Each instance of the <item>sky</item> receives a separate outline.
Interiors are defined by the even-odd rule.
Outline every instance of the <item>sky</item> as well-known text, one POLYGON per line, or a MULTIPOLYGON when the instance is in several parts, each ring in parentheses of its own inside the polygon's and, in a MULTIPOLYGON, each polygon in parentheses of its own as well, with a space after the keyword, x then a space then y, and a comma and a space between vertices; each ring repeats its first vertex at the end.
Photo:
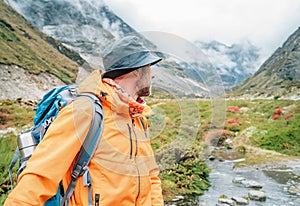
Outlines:
POLYGON ((249 41, 254 45, 261 49, 262 55, 268 57, 279 47, 283 44, 286 40, 300 25, 300 0, 104 0, 111 10, 136 30, 140 32, 147 31, 162 31, 177 35, 189 41, 193 42, 197 40, 208 42, 209 41, 216 40, 229 46, 234 43, 241 43, 244 41, 249 41))

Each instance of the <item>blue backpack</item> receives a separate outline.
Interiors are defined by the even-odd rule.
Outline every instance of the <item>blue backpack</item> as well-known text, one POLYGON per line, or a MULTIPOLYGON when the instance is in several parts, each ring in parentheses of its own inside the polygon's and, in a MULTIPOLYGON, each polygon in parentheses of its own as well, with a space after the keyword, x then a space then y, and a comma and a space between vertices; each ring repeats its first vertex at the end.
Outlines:
POLYGON ((100 140, 103 127, 104 118, 102 105, 100 99, 92 93, 77 94, 77 86, 68 85, 66 86, 58 87, 51 90, 44 95, 37 107, 33 127, 23 132, 18 138, 18 146, 12 161, 9 167, 9 176, 12 183, 12 170, 17 161, 19 160, 19 168, 17 173, 17 177, 25 169, 27 161, 31 156, 35 148, 43 138, 48 128, 56 118, 60 110, 76 99, 79 98, 87 98, 93 104, 93 119, 88 133, 79 152, 78 156, 73 169, 71 181, 65 193, 61 183, 56 194, 44 204, 47 206, 59 206, 68 205, 69 200, 75 189, 77 178, 84 175, 84 186, 89 186, 89 205, 93 204, 92 203, 91 180, 87 167, 95 151, 100 140))

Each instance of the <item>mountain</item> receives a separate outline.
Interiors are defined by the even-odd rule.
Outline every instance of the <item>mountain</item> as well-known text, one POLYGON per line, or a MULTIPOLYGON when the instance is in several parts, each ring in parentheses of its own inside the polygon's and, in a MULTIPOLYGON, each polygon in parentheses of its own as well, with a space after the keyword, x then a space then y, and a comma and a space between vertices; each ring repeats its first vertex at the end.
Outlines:
MULTIPOLYGON (((67 47, 79 53, 87 62, 95 67, 102 67, 101 54, 103 48, 115 38, 122 37, 128 34, 133 34, 141 37, 148 47, 155 48, 155 45, 147 39, 143 37, 116 15, 100 0, 55 0, 51 1, 45 0, 5 0, 5 2, 11 6, 42 32, 61 42, 67 47)), ((158 67, 157 77, 154 81, 154 87, 161 89, 161 87, 173 94, 177 95, 192 95, 201 96, 209 94, 202 84, 198 82, 191 79, 194 79, 188 75, 178 75, 178 65, 174 68, 170 67, 175 63, 168 60, 163 64, 166 66, 158 67), (165 82, 169 82, 167 85, 165 82)), ((181 74, 185 72, 181 70, 181 74)))
MULTIPOLYGON (((240 83, 233 91, 240 92, 261 90, 259 92, 264 92, 265 88, 274 91, 281 91, 284 85, 297 84, 297 80, 298 72, 294 63, 297 58, 298 53, 293 51, 293 41, 297 39, 295 34, 283 47, 278 49, 260 68, 255 75, 243 83, 240 82, 255 73, 260 63, 260 58, 259 49, 247 41, 242 43, 229 46, 216 41, 206 43, 198 41, 194 43, 209 59, 211 64, 198 62, 190 64, 169 58, 158 66, 157 77, 154 82, 154 87, 159 88, 163 88, 177 94, 184 95, 189 95, 194 92, 198 96, 206 96, 208 92, 207 84, 215 80, 212 75, 215 68, 222 81, 223 85, 228 88, 240 83)), ((41 31, 50 36, 47 41, 49 43, 62 53, 73 60, 80 65, 86 65, 83 60, 96 67, 101 67, 101 53, 104 47, 114 38, 121 37, 130 33, 138 35, 136 31, 115 14, 106 6, 102 0, 5 0, 5 2, 14 8, 36 27, 41 31), (77 52, 80 56, 74 59, 74 55, 69 55, 61 50, 66 46, 69 50, 77 52)), ((93 69, 87 66, 85 69, 90 71, 93 69)), ((292 85, 289 89, 294 89, 292 85)))
POLYGON ((214 66, 218 72, 225 87, 231 87, 239 83, 254 74, 257 70, 261 62, 260 56, 259 49, 253 45, 248 41, 246 41, 240 44, 232 44, 231 47, 217 41, 206 42, 196 41, 195 45, 201 49, 203 53, 207 55, 209 59, 214 66))
POLYGON ((1 99, 22 97, 28 99, 33 99, 40 98, 43 93, 53 87, 58 85, 74 83, 78 75, 79 70, 83 70, 83 67, 90 68, 86 61, 82 59, 79 55, 66 47, 56 40, 44 34, 35 28, 13 9, 0 0, 0 86, 0 97, 1 99))
POLYGON ((287 40, 283 43, 282 47, 280 47, 264 62, 256 73, 252 76, 246 80, 234 87, 232 91, 236 93, 247 93, 253 95, 262 97, 277 98, 283 97, 296 98, 300 98, 300 26, 294 33, 289 36, 287 40))
POLYGON ((135 33, 135 30, 132 28, 112 12, 109 9, 102 0, 54 0, 50 1, 46 0, 5 0, 5 2, 11 6, 42 32, 58 40, 71 49, 78 53, 91 64, 97 66, 101 65, 101 60, 100 56, 103 49, 114 37, 119 37, 129 33, 135 33))
MULTIPOLYGON (((26 18, 34 26, 24 26, 25 20, 18 16, 5 13, 12 10, 0 0, 2 12, 0 21, 1 35, 1 63, 15 65, 27 71, 26 76, 34 75, 42 73, 51 74, 57 77, 65 83, 74 82, 78 75, 78 68, 85 67, 79 71, 91 71, 96 67, 101 67, 101 53, 104 47, 114 38, 121 37, 130 33, 140 35, 107 7, 102 0, 4 0, 7 4, 11 6, 26 18), (58 57, 52 53, 58 51, 63 57, 58 57), (23 21, 21 26, 13 21, 23 21), (38 32, 34 27, 38 29, 47 35, 38 32), (73 66, 65 65, 71 61, 73 66), (34 34, 38 33, 38 38, 34 34), (51 47, 51 51, 47 50, 51 47)), ((186 62, 180 60, 181 55, 189 54, 198 56, 198 50, 187 50, 193 47, 186 47, 185 43, 181 44, 183 50, 174 46, 173 50, 180 53, 174 55, 180 59, 174 60, 174 56, 162 54, 167 59, 157 65, 154 87, 165 90, 176 95, 206 96, 219 93, 223 88, 213 86, 217 83, 229 88, 237 84, 239 84, 231 90, 237 93, 247 92, 255 95, 266 94, 270 96, 278 96, 299 91, 299 28, 287 41, 282 47, 277 49, 275 53, 255 72, 259 65, 260 61, 259 49, 247 41, 242 43, 229 46, 216 41, 206 43, 198 41, 194 43, 203 54, 208 61, 186 62), (254 74, 256 74, 240 84, 244 79, 254 74), (217 77, 221 77, 221 84, 217 77), (209 91, 215 87, 214 91, 209 91)), ((148 39, 144 38, 148 46, 155 47, 148 39)), ((9 67, 10 71, 6 75, 14 72, 14 67, 9 67)), ((2 79, 9 80, 11 76, 4 76, 2 79)), ((163 43, 167 42, 172 40, 165 39, 163 43)))

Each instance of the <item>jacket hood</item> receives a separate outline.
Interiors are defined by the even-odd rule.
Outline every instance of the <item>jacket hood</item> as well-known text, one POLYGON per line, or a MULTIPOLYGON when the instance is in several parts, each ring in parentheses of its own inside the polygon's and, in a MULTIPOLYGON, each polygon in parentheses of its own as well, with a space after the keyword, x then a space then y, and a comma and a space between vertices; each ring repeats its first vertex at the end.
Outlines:
MULTIPOLYGON (((102 74, 101 70, 95 70, 79 85, 78 89, 78 93, 92 93, 98 96, 101 100, 103 105, 104 105, 108 106, 111 110, 120 114, 129 115, 129 105, 121 100, 117 93, 115 91, 113 87, 106 83, 102 81, 102 79, 101 74, 102 74)), ((148 115, 150 112, 150 108, 146 105, 142 115, 148 115)))

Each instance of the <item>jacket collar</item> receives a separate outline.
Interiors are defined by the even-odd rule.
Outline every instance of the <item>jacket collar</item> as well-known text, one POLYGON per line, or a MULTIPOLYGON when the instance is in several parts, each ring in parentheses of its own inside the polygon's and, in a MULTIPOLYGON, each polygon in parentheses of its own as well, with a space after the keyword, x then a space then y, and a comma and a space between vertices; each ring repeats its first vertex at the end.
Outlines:
POLYGON ((133 118, 137 117, 150 111, 150 108, 147 106, 145 101, 141 97, 135 100, 131 97, 116 83, 111 79, 105 78, 101 78, 101 70, 94 70, 79 86, 78 92, 83 93, 87 92, 96 94, 101 99, 102 103, 108 105, 111 110, 116 112, 116 113, 125 115, 129 115, 133 118))

